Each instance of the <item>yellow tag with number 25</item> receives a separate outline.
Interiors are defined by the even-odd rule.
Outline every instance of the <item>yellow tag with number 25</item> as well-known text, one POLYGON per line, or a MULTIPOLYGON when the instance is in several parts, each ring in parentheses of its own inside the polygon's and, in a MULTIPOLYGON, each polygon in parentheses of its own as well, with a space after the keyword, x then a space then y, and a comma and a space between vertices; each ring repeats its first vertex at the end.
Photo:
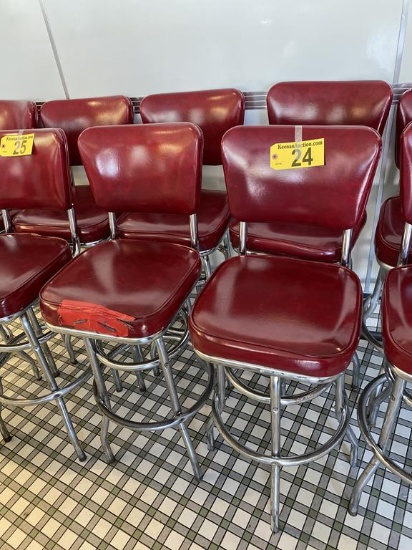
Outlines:
POLYGON ((277 143, 270 147, 270 165, 272 169, 277 170, 293 169, 320 166, 324 165, 324 138, 313 139, 299 142, 277 143))
POLYGON ((31 155, 34 141, 34 134, 7 134, 1 138, 0 145, 0 156, 5 157, 11 157, 31 155))

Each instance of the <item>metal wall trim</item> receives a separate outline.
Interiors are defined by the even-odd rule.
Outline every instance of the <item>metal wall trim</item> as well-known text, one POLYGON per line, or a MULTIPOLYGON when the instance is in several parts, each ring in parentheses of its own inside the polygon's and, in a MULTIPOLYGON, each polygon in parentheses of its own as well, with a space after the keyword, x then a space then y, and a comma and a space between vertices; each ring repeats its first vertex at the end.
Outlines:
POLYGON ((43 17, 49 39, 55 61, 58 71, 61 82, 65 95, 66 99, 70 99, 68 90, 61 64, 56 45, 52 32, 51 28, 44 5, 43 0, 39 0, 39 2, 43 17))

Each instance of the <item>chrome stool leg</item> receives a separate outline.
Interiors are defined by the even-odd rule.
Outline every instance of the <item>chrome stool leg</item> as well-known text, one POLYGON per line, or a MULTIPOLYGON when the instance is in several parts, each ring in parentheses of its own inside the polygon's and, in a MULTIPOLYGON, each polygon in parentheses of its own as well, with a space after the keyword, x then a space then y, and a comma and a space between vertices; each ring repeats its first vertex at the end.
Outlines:
POLYGON ((207 255, 203 256, 202 257, 202 261, 206 277, 206 280, 209 279, 212 273, 212 269, 210 259, 211 258, 207 255))
POLYGON ((358 389, 360 386, 360 361, 357 352, 355 352, 352 359, 352 389, 358 389))
MULTIPOLYGON (((342 375, 335 381, 335 401, 336 415, 339 421, 341 419, 344 412, 344 375, 342 375)), ((346 430, 345 437, 348 441, 351 447, 350 459, 350 463, 351 467, 356 466, 358 462, 358 441, 353 431, 352 427, 348 425, 346 430)))
MULTIPOLYGON (((270 376, 270 398, 271 420, 271 449, 273 458, 278 458, 280 455, 280 431, 281 409, 281 381, 279 376, 270 376)), ((271 527, 273 532, 279 532, 280 486, 280 475, 281 467, 279 463, 274 462, 271 466, 271 527)))
POLYGON ((383 284, 385 278, 385 274, 384 269, 380 268, 376 282, 372 294, 368 296, 364 303, 364 318, 367 319, 372 315, 379 301, 382 292, 383 284))
POLYGON ((227 260, 230 258, 231 254, 231 245, 230 240, 229 231, 227 230, 223 239, 223 251, 224 259, 227 260))
POLYGON ((72 365, 76 365, 78 362, 75 355, 72 344, 70 335, 66 334, 62 335, 62 339, 68 353, 70 361, 72 365))
MULTIPOLYGON (((133 346, 132 351, 133 357, 136 362, 144 362, 144 359, 140 346, 133 346)), ((138 384, 140 392, 142 393, 146 392, 146 387, 142 373, 143 372, 137 371, 136 372, 136 377, 138 384)))
POLYGON ((35 330, 30 324, 29 317, 25 312, 20 317, 24 331, 37 358, 41 367, 44 376, 52 392, 55 393, 55 399, 60 410, 68 435, 80 461, 86 460, 86 456, 79 442, 65 404, 63 399, 58 392, 59 389, 56 383, 51 369, 46 359, 44 351, 45 347, 47 347, 47 343, 40 344, 37 338, 35 330))
MULTIPOLYGON (((53 376, 58 376, 59 374, 57 367, 56 367, 54 359, 52 355, 46 342, 40 345, 49 366, 53 376)), ((27 315, 31 325, 32 326, 37 339, 39 339, 42 335, 42 330, 35 314, 32 308, 27 309, 27 315)))
POLYGON ((363 309, 362 324, 362 337, 367 340, 368 343, 371 344, 376 351, 383 353, 383 345, 381 335, 378 330, 370 330, 367 326, 366 321, 373 313, 381 297, 383 286, 388 270, 381 267, 372 294, 365 300, 363 309))
MULTIPOLYGON (((171 401, 173 411, 177 415, 181 413, 181 408, 168 358, 167 352, 162 336, 156 342, 161 368, 163 373, 171 401)), ((199 480, 202 478, 203 474, 201 471, 194 447, 189 435, 188 429, 184 421, 179 423, 179 429, 189 456, 195 478, 199 480)))
MULTIPOLYGON (((225 401, 226 381, 226 377, 224 367, 221 365, 216 365, 216 369, 217 373, 215 389, 215 396, 216 406, 220 414, 222 413, 225 401)), ((215 447, 214 442, 214 433, 213 435, 214 425, 215 425, 212 413, 207 424, 207 434, 208 450, 213 451, 215 447)))
MULTIPOLYGON (((389 396, 391 392, 391 386, 389 385, 385 386, 385 382, 383 382, 374 390, 373 394, 369 400, 368 405, 366 411, 366 417, 368 424, 370 428, 375 426, 379 409, 381 405, 389 396)), ((384 371, 383 367, 378 374, 381 375, 384 371)))
MULTIPOLYGON (((92 370, 94 378, 94 385, 95 397, 101 401, 106 408, 110 410, 110 401, 106 389, 101 368, 97 359, 95 349, 94 342, 88 338, 84 338, 85 346, 92 370)), ((108 432, 110 420, 107 416, 103 414, 102 417, 100 436, 102 447, 108 463, 114 462, 115 458, 114 456, 108 440, 108 432)), ((118 376, 117 371, 115 371, 118 376)))
POLYGON ((123 386, 121 381, 119 373, 117 370, 113 370, 112 373, 113 379, 115 384, 115 388, 117 392, 121 392, 123 390, 123 386))

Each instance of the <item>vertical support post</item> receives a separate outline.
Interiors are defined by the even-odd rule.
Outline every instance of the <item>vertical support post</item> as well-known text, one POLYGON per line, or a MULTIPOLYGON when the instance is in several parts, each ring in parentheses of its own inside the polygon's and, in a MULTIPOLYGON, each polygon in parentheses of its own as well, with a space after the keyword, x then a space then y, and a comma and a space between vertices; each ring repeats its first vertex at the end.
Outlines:
MULTIPOLYGON (((89 338, 84 338, 85 346, 92 370, 97 390, 97 396, 108 409, 110 409, 110 401, 106 389, 101 369, 96 356, 94 344, 92 342, 89 338)), ((108 463, 114 462, 114 456, 109 443, 108 439, 109 419, 102 412, 102 421, 100 435, 102 447, 108 463)))
MULTIPOLYGON (((174 413, 178 415, 181 411, 181 408, 178 396, 174 382, 165 345, 162 336, 156 342, 161 368, 163 373, 174 413)), ((181 422, 179 425, 179 430, 189 456, 190 461, 192 466, 195 478, 199 480, 202 478, 202 474, 194 447, 189 435, 188 429, 185 423, 181 422)))
MULTIPOLYGON (((279 376, 270 376, 270 397, 271 419, 271 435, 272 455, 275 459, 280 456, 280 430, 281 408, 281 381, 279 376)), ((271 499, 270 503, 271 507, 271 523, 272 531, 276 533, 279 531, 279 517, 280 495, 280 475, 281 465, 274 463, 271 467, 271 499)))

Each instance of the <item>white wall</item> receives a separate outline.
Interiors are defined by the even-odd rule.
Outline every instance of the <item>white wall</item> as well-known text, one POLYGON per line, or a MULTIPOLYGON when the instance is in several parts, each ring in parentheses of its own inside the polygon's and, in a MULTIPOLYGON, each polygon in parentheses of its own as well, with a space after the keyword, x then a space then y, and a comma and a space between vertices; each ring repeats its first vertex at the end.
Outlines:
POLYGON ((1 99, 26 99, 41 100, 47 97, 64 98, 64 92, 55 61, 38 0, 0 0, 0 42, 1 62, 0 95, 1 99))
MULTIPOLYGON (((307 0, 294 3, 280 0, 0 0, 0 46, 2 54, 2 76, 0 80, 0 97, 42 100, 67 96, 72 98, 119 93, 139 97, 153 92, 186 90, 233 86, 245 91, 265 91, 274 83, 282 80, 327 79, 382 79, 392 83, 397 74, 397 50, 403 15, 411 0, 307 0)), ((366 276, 376 201, 380 195, 378 178, 368 207, 369 217, 368 227, 355 251, 355 267, 362 277, 366 276)), ((412 12, 411 8, 406 23, 405 45, 398 82, 412 82, 412 12)), ((264 123, 266 119, 264 111, 247 111, 246 123, 264 123)), ((384 194, 392 194, 396 170, 389 164, 384 194)))

